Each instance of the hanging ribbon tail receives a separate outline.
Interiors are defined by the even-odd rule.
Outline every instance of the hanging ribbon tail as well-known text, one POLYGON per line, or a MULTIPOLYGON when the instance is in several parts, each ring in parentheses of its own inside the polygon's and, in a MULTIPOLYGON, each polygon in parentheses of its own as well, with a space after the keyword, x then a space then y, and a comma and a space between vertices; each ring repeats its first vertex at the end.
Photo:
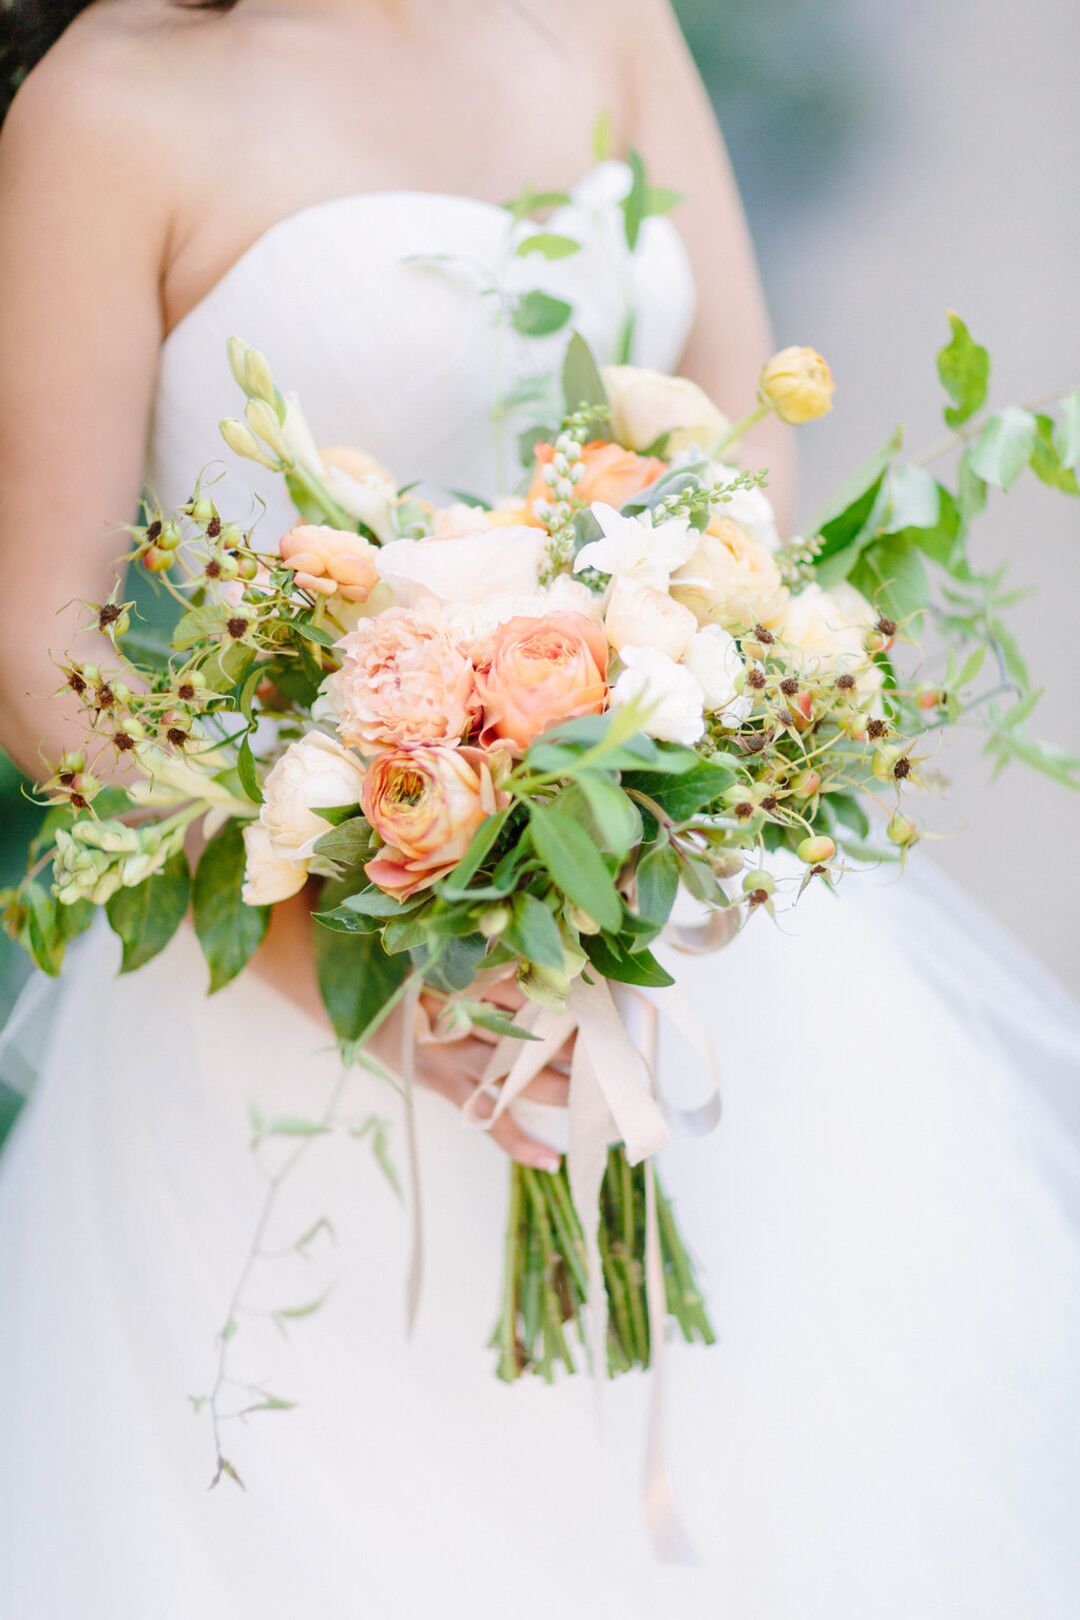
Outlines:
MULTIPOLYGON (((684 993, 676 984, 658 989, 616 986, 616 998, 633 1038, 644 1050, 653 1054, 652 1066, 658 1102, 665 1119, 677 1135, 697 1137, 707 1135, 717 1128, 722 1116, 720 1069, 713 1043, 684 993), (660 1071, 657 1059, 659 1019, 666 1019, 700 1058, 709 1082, 702 1102, 689 1106, 676 1106, 666 1097, 660 1082, 660 1071)), ((662 951, 657 951, 658 959, 665 965, 662 951)))
POLYGON ((422 1287, 424 1263, 424 1238, 417 1125, 415 1116, 416 1048, 415 1022, 422 986, 417 976, 407 984, 403 996, 401 1066, 406 1144, 406 1158, 412 1220, 412 1234, 406 1281, 405 1324, 407 1338, 412 1336, 418 1312, 422 1287))

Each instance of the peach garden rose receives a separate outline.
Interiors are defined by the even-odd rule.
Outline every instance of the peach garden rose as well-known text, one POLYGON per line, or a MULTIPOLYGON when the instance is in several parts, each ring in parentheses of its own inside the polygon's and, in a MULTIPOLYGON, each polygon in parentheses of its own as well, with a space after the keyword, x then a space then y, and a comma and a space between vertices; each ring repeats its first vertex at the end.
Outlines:
POLYGON ((370 753, 414 743, 453 744, 460 742, 479 713, 473 664, 435 606, 428 610, 390 609, 371 619, 363 620, 337 644, 344 657, 341 668, 327 683, 341 738, 347 743, 370 753))
MULTIPOLYGON (((666 469, 666 463, 658 458, 640 455, 617 444, 604 441, 592 441, 581 447, 580 462, 585 471, 575 489, 575 499, 587 505, 597 501, 605 503, 617 509, 657 479, 666 469)), ((547 498, 548 488, 543 478, 543 469, 554 457, 555 449, 553 445, 541 443, 535 447, 536 471, 526 499, 529 509, 537 501, 547 498)))
POLYGON ((515 617, 498 629, 478 656, 477 691, 483 706, 482 743, 503 740, 523 751, 537 736, 560 721, 602 711, 607 706, 608 641, 602 628, 580 613, 553 613, 537 618, 515 617))
POLYGON ((301 589, 323 596, 338 596, 352 603, 364 603, 379 581, 374 559, 378 549, 361 536, 322 525, 299 524, 282 537, 280 547, 281 560, 295 572, 296 583, 301 589))
POLYGON ((431 885, 458 864, 480 824, 508 802, 507 795, 496 788, 492 773, 492 756, 478 748, 436 746, 396 750, 380 755, 367 771, 360 800, 367 820, 386 845, 365 867, 366 874, 378 887, 402 900, 431 885))

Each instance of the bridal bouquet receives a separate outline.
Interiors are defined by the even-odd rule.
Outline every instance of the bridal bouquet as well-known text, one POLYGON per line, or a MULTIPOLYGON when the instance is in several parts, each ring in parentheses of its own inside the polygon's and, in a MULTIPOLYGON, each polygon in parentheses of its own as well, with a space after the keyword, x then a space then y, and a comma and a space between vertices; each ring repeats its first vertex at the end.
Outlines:
MULTIPOLYGON (((994 763, 1020 759, 1076 785, 1078 763, 1027 736, 1035 695, 1003 617, 1009 592, 971 559, 967 537, 991 486, 1007 489, 1027 465, 1047 484, 1075 496, 1080 455, 1080 392, 1061 396, 1055 414, 1015 406, 984 416, 988 356, 957 318, 938 358, 949 438, 921 459, 904 460, 898 433, 801 538, 781 540, 761 472, 738 465, 739 439, 766 412, 802 424, 829 411, 834 387, 826 362, 808 348, 787 348, 765 363, 754 409, 733 425, 695 384, 622 365, 600 370, 577 335, 565 352, 562 416, 529 434, 522 492, 495 506, 463 495, 439 505, 355 449, 320 450, 262 355, 234 339, 228 355, 247 407, 221 428, 230 449, 285 476, 299 519, 286 535, 262 535, 219 510, 204 474, 181 512, 147 509, 130 554, 177 602, 169 644, 154 650, 119 588, 88 611, 105 648, 100 663, 66 659, 61 675, 87 716, 87 748, 61 759, 43 789, 52 808, 32 849, 29 875, 7 898, 7 926, 48 973, 100 907, 123 944, 122 972, 137 970, 164 948, 190 909, 215 993, 244 969, 265 935, 272 906, 310 886, 320 992, 345 1056, 370 1062, 372 1035, 398 1001, 406 1008, 405 1072, 422 988, 440 998, 436 1035, 484 1027, 496 1037, 474 1113, 479 1125, 509 1107, 573 1034, 567 1159, 554 1175, 512 1165, 504 1287, 494 1341, 501 1378, 589 1361, 600 1374, 649 1364, 660 1317, 672 1316, 688 1341, 713 1339, 706 1304, 651 1160, 668 1135, 670 1112, 657 1092, 650 1025, 673 981, 673 948, 710 948, 862 866, 906 858, 921 836, 910 798, 930 781, 934 733, 968 719, 984 721, 994 763), (509 1017, 484 992, 507 976, 525 993, 523 1012, 509 1017), (928 470, 949 451, 957 456, 950 482, 928 470), (204 842, 192 873, 189 834, 199 825, 204 842)), ((257 1127, 296 1134, 319 1125, 292 1120, 257 1127)))

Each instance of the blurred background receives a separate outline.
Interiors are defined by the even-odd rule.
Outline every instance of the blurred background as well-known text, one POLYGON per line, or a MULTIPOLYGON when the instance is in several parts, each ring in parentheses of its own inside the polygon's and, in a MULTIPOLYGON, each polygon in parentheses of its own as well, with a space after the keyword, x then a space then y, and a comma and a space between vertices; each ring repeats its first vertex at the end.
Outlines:
MULTIPOLYGON (((750 214, 779 343, 811 343, 829 358, 838 379, 837 410, 805 432, 801 511, 807 517, 902 420, 914 448, 940 437, 940 399, 933 354, 947 336, 945 311, 955 307, 994 356, 993 402, 1023 401, 1080 380, 1080 190, 1076 183, 1080 106, 1073 81, 1080 54, 1080 9, 1075 0, 1028 0, 1023 10, 979 0, 754 0, 677 0, 676 9, 714 101, 750 214)), ((926 818, 944 836, 931 855, 1022 937, 1070 989, 1080 993, 1080 797, 1015 766, 988 792, 989 772, 975 742, 954 738, 935 762, 953 781, 952 795, 926 818)), ((994 499, 979 532, 986 566, 1008 561, 1015 584, 1036 587, 1013 619, 1037 680, 1047 688, 1036 731, 1080 752, 1080 707, 1071 668, 1080 604, 1080 506, 1046 490, 1027 475, 1009 496, 994 499)), ((8 764, 0 757, 0 886, 14 874, 35 816, 8 764)), ((5 940, 0 940, 0 1021, 24 971, 5 940)), ((0 1095, 0 1134, 15 1101, 0 1095)))

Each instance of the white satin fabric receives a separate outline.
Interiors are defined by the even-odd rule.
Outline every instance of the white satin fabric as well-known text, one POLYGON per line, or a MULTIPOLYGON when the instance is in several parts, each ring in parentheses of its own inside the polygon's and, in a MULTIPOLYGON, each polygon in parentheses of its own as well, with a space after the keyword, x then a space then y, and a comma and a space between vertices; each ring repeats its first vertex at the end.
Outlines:
MULTIPOLYGON (((639 1474, 648 1380, 632 1375, 607 1390, 598 1434, 588 1380, 499 1385, 485 1343, 497 1303, 506 1161, 435 1097, 418 1099, 429 1261, 417 1332, 407 1344, 401 1327, 408 1222, 362 1139, 320 1138, 289 1188, 266 1249, 285 1249, 322 1214, 334 1223, 305 1258, 260 1263, 250 1303, 263 1312, 332 1294, 283 1340, 264 1315, 246 1315, 230 1349, 236 1374, 300 1405, 227 1425, 224 1446, 248 1486, 206 1490, 213 1462, 206 1417, 188 1405, 213 1379, 214 1341, 257 1217, 261 1180, 248 1148, 250 1101, 267 1115, 316 1113, 338 1075, 325 1033, 248 977, 208 1001, 200 955, 187 931, 148 971, 118 980, 113 942, 96 932, 81 945, 39 1054, 43 1073, 0 1167, 0 1611, 14 1620, 427 1620, 656 1620, 1017 1620, 1073 1620, 1080 1598, 1079 1012, 1024 955, 916 856, 910 877, 847 880, 840 903, 816 888, 775 928, 763 914, 722 954, 680 960, 681 983, 720 1051, 727 1107, 717 1135, 670 1149, 661 1170, 701 1265, 721 1340, 713 1350, 672 1346, 668 1400, 673 1474, 701 1567, 665 1570, 652 1562, 639 1520, 639 1474)), ((625 276, 634 276, 642 363, 671 367, 691 319, 687 262, 670 227, 652 220, 632 271, 621 256, 611 201, 622 171, 601 168, 580 191, 589 251, 559 264, 505 259, 503 215, 465 199, 398 194, 341 199, 282 222, 259 241, 166 342, 150 467, 163 500, 184 498, 193 470, 216 455, 215 419, 235 406, 222 349, 232 331, 265 348, 283 385, 299 389, 319 440, 368 445, 400 475, 491 491, 496 477, 489 401, 558 346, 497 339, 484 301, 448 263, 421 266, 412 254, 450 253, 574 298, 585 335, 610 354, 625 276)), ((342 1117, 383 1116, 400 1163, 398 1100, 386 1084, 359 1070, 348 1081, 342 1117)), ((669 1042, 662 1059, 675 1102, 695 1091, 690 1055, 669 1042)), ((288 517, 267 483, 271 531, 288 517)), ((228 476, 236 498, 249 482, 247 466, 228 476)))

